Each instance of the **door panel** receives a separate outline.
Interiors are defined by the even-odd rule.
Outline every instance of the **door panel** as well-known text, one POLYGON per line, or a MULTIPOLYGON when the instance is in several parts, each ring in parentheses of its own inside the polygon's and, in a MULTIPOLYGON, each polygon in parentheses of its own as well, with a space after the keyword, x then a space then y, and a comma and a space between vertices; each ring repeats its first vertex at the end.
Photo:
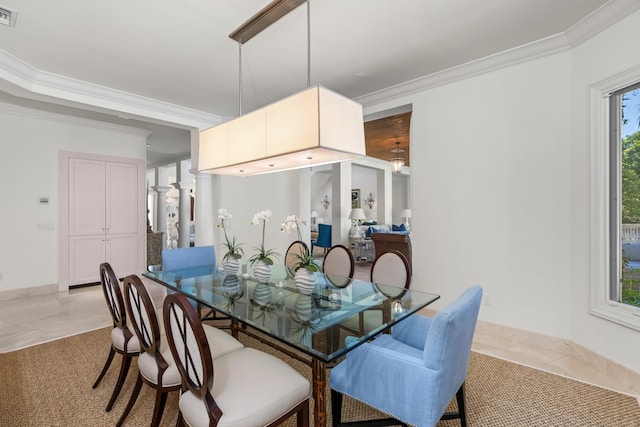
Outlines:
POLYGON ((138 169, 136 164, 116 163, 106 163, 106 230, 107 234, 116 234, 133 233, 137 232, 139 219, 138 207, 139 203, 139 196, 137 184, 138 169))
POLYGON ((69 162, 69 235, 73 236, 97 234, 103 234, 105 226, 105 163, 101 161, 71 158, 69 162))
POLYGON ((138 238, 137 233, 128 234, 108 235, 106 239, 106 259, 112 267, 119 279, 131 274, 138 274, 137 268, 138 238))
POLYGON ((78 236, 69 238, 69 256, 70 260, 69 277, 69 285, 71 286, 80 284, 100 282, 99 271, 99 266, 105 259, 105 243, 103 234, 98 236, 78 236))

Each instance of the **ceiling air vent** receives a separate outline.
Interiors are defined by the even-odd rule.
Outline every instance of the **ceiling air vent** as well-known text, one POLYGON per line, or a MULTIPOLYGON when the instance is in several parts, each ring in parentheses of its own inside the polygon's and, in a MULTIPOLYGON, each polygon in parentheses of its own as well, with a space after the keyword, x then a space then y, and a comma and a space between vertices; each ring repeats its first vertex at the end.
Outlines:
POLYGON ((0 6, 0 24, 13 27, 15 24, 16 19, 17 15, 17 12, 2 6, 0 6))

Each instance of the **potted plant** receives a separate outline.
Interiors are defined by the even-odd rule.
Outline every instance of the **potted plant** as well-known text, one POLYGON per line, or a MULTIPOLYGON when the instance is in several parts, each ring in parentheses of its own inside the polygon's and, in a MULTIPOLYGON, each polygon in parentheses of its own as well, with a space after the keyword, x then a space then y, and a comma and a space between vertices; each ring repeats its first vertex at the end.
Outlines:
POLYGON ((319 272, 320 268, 313 258, 309 251, 306 251, 301 254, 295 254, 298 261, 294 264, 293 269, 295 273, 294 279, 297 287, 301 294, 310 295, 315 285, 316 278, 315 277, 315 272, 319 272))
POLYGON ((318 320, 315 317, 315 311, 312 296, 302 294, 297 296, 294 305, 294 310, 291 312, 290 317, 292 324, 291 332, 298 335, 298 338, 301 343, 310 343, 311 334, 316 332, 318 320))
POLYGON ((221 208, 218 212, 218 217, 219 221, 218 226, 223 229, 225 241, 223 246, 227 249, 222 260, 225 273, 230 274, 236 274, 240 266, 241 259, 244 254, 242 247, 242 244, 238 243, 234 235, 230 240, 227 233, 228 221, 226 225, 224 221, 233 218, 226 209, 221 208))
POLYGON ((300 224, 306 224, 306 222, 302 219, 293 214, 293 215, 288 216, 285 220, 281 225, 281 231, 289 233, 294 229, 295 229, 297 233, 298 241, 302 241, 302 238, 300 230, 300 224))
POLYGON ((249 261, 254 267, 253 269, 256 280, 260 283, 266 283, 270 276, 273 264, 273 259, 280 255, 272 249, 266 249, 264 244, 265 236, 266 223, 271 215, 271 211, 268 210, 257 212, 253 217, 251 223, 253 225, 262 225, 262 234, 261 245, 257 247, 258 253, 252 256, 249 261))

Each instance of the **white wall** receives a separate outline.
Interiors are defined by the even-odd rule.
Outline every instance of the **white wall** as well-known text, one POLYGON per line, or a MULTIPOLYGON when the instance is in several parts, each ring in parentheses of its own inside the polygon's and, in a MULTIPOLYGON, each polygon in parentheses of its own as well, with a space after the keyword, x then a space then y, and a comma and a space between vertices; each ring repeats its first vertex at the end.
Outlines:
POLYGON ((589 314, 590 276, 590 145, 589 86, 640 63, 636 53, 640 30, 640 11, 578 47, 367 107, 364 112, 368 114, 413 102, 412 125, 412 161, 421 168, 412 167, 412 223, 414 259, 421 259, 421 267, 414 270, 413 286, 440 294, 441 298, 434 307, 440 307, 452 300, 469 285, 482 284, 491 304, 482 304, 480 319, 534 332, 569 339, 634 370, 640 371, 640 337, 638 332, 589 314))
MULTIPOLYGON (((251 226, 250 223, 254 214, 263 210, 272 210, 272 215, 266 225, 265 240, 265 248, 276 250, 282 257, 291 243, 298 238, 296 233, 289 234, 281 231, 281 225, 289 215, 295 214, 300 217, 308 216, 310 212, 308 204, 304 213, 298 203, 301 191, 308 192, 309 184, 309 174, 301 171, 289 171, 248 177, 219 176, 214 174, 213 195, 215 217, 219 209, 224 208, 232 215, 231 228, 227 230, 229 237, 236 236, 238 241, 245 244, 243 245, 247 259, 257 252, 254 248, 260 245, 262 234, 262 228, 257 225, 251 226)), ((223 231, 217 227, 217 222, 210 225, 217 228, 214 234, 214 241, 218 261, 222 258, 224 251, 222 245, 224 241, 223 231)), ((310 229, 309 222, 302 228, 303 234, 303 241, 310 244, 309 235, 310 229)))
POLYGON ((58 284, 58 252, 59 248, 58 233, 58 151, 71 151, 140 159, 144 159, 146 154, 146 133, 133 129, 35 111, 6 104, 0 104, 0 128, 4 131, 0 140, 0 180, 2 184, 0 233, 2 240, 0 247, 0 291, 58 284), (50 202, 48 206, 37 205, 36 200, 42 196, 49 197, 50 202), (52 229, 38 230, 38 224, 50 225, 52 229))
POLYGON ((377 209, 378 205, 377 201, 373 209, 370 209, 365 200, 371 192, 376 199, 378 196, 379 189, 383 189, 382 183, 378 184, 378 171, 374 169, 366 167, 362 167, 357 165, 353 165, 352 172, 352 189, 360 189, 360 206, 367 217, 367 220, 378 219, 377 209))
POLYGON ((416 96, 413 107, 412 159, 422 166, 412 168, 413 188, 420 190, 420 197, 413 196, 414 259, 424 259, 425 269, 416 269, 414 285, 443 295, 442 304, 450 301, 472 284, 481 284, 491 303, 482 307, 482 319, 551 335, 568 336, 570 312, 568 308, 570 272, 569 212, 570 140, 570 54, 565 52, 479 76, 428 91, 416 96))

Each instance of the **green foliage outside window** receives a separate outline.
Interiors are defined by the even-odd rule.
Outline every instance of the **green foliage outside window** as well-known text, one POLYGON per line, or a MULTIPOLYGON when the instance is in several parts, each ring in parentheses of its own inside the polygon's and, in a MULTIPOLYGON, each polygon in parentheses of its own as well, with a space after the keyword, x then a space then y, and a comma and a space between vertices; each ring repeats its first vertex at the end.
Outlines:
POLYGON ((622 140, 622 224, 633 224, 640 223, 640 130, 628 136, 622 140))

